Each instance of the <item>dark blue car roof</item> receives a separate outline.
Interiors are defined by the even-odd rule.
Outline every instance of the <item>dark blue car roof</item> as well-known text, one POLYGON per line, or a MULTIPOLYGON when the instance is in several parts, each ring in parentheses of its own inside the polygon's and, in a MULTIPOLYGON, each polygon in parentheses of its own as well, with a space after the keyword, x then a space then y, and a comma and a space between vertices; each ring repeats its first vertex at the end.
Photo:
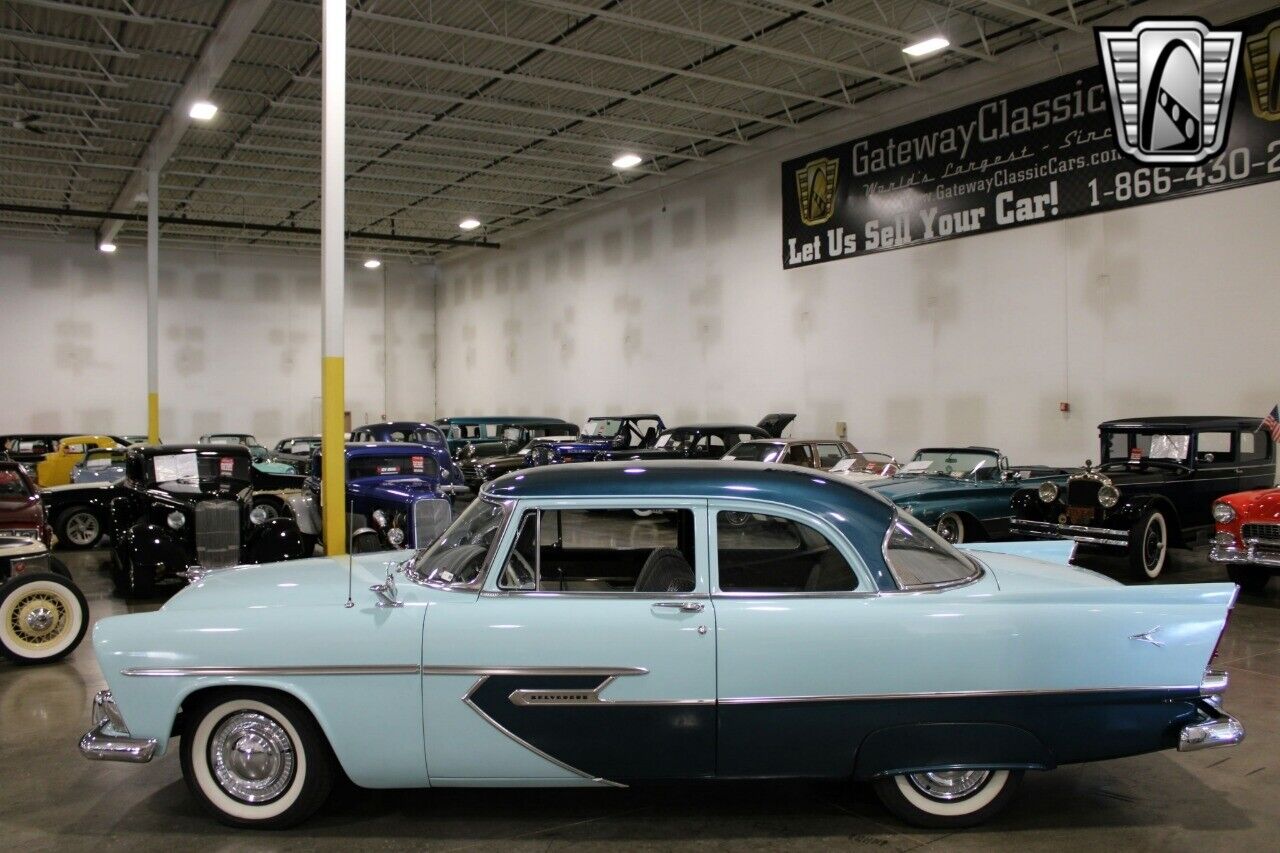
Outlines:
POLYGON ((500 499, 631 496, 646 498, 742 498, 791 506, 819 515, 841 531, 857 549, 882 588, 895 588, 880 548, 896 508, 890 501, 839 477, 811 469, 765 463, 663 460, 552 465, 514 471, 483 486, 481 494, 500 499))

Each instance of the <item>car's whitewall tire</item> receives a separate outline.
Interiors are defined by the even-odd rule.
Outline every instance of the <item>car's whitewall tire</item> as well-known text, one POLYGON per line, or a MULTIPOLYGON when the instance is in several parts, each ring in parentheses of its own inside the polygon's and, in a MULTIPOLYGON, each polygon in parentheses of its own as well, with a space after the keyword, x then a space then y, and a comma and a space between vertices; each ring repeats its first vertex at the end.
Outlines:
POLYGON ((15 663, 26 664, 52 662, 65 656, 76 648, 88 629, 88 605, 81 591, 67 578, 51 572, 36 572, 14 576, 0 587, 0 651, 15 663))
POLYGON ((1023 774, 1020 770, 960 770, 898 775, 876 780, 876 791, 885 806, 898 817, 913 825, 934 828, 959 828, 976 825, 983 822, 1002 810, 1015 793, 1023 774))
POLYGON ((215 702, 196 705, 182 735, 181 752, 183 771, 192 794, 219 820, 236 827, 285 828, 305 819, 322 804, 332 784, 332 767, 327 743, 309 714, 294 700, 265 691, 246 690, 219 696, 215 702))

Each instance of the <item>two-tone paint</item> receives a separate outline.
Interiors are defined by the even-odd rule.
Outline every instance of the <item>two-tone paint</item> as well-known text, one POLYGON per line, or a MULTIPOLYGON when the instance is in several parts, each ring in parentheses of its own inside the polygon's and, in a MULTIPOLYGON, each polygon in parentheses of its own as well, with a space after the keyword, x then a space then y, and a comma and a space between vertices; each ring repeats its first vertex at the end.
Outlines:
POLYGON ((293 696, 313 715, 346 774, 361 786, 599 786, 662 779, 871 778, 920 770, 970 768, 1049 769, 1062 764, 1238 740, 1241 729, 1218 706, 1226 678, 1205 674, 1236 592, 1230 583, 1128 588, 1088 571, 1062 565, 1072 546, 1059 543, 991 543, 970 551, 979 564, 970 582, 930 589, 906 588, 896 579, 884 546, 900 515, 889 501, 821 472, 754 464, 626 463, 524 470, 488 484, 479 499, 505 512, 476 581, 427 584, 408 562, 390 594, 384 583, 386 555, 307 560, 214 573, 175 596, 157 612, 103 619, 94 631, 94 649, 110 690, 110 711, 81 744, 88 757, 143 761, 168 750, 181 708, 204 691, 253 685, 293 696), (526 509, 686 509, 694 515, 695 587, 690 593, 553 593, 500 590, 497 578, 517 535, 515 519, 526 509), (856 590, 842 593, 732 593, 719 590, 715 516, 722 512, 764 512, 800 521, 821 532, 855 570, 856 590))

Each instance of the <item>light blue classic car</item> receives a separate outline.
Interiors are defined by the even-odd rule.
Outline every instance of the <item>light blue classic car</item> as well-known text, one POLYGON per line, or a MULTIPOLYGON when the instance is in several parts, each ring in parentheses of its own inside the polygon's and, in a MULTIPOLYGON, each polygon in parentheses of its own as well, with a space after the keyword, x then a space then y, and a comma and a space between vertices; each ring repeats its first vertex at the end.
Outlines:
POLYGON ((675 779, 853 778, 871 780, 891 811, 920 826, 964 826, 986 819, 1007 803, 1025 771, 1166 749, 1188 750, 1237 743, 1244 729, 1220 707, 1227 676, 1207 668, 1238 590, 1228 583, 1130 587, 1064 564, 1072 543, 1001 543, 958 550, 889 502, 834 475, 787 466, 693 462, 626 462, 524 469, 492 481, 433 546, 398 565, 383 553, 212 571, 155 611, 99 621, 92 642, 109 688, 93 700, 94 726, 79 744, 86 757, 143 763, 167 752, 176 737, 188 788, 215 817, 234 826, 275 827, 297 823, 321 805, 339 768, 360 786, 610 786, 675 779))

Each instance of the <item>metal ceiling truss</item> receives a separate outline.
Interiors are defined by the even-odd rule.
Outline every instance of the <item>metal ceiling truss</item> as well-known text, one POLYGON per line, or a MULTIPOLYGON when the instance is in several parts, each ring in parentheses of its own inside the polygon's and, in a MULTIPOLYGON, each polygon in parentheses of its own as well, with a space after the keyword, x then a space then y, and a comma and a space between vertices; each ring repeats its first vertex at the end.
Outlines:
MULTIPOLYGON (((352 251, 428 259, 478 242, 456 228, 464 216, 481 220, 480 243, 532 226, 579 203, 670 172, 729 147, 751 147, 766 134, 838 110, 856 113, 867 98, 908 87, 961 65, 998 62, 1002 51, 1064 31, 1081 31, 1116 5, 1112 0, 348 0, 348 205, 352 251), (953 44, 936 55, 907 61, 901 47, 933 32, 946 34, 953 44), (642 156, 640 166, 620 173, 610 162, 624 151, 642 156)), ((0 10, 0 235, 83 237, 92 228, 124 245, 138 244, 144 232, 138 205, 150 165, 159 165, 163 234, 175 244, 222 248, 252 244, 274 251, 314 251, 319 192, 319 0, 8 0, 0 10), (208 125, 190 120, 185 109, 197 97, 214 101, 220 110, 208 125)))

